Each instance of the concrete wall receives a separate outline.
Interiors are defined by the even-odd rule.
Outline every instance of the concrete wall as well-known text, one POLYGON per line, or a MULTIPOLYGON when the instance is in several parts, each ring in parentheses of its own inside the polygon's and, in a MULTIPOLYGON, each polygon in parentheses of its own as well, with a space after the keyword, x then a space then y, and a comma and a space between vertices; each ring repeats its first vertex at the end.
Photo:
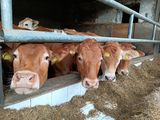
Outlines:
POLYGON ((123 16, 122 11, 116 10, 118 9, 110 8, 109 9, 105 9, 105 10, 101 12, 95 20, 95 23, 121 23, 122 19, 122 14, 123 16))
MULTIPOLYGON (((156 12, 156 6, 157 0, 141 0, 140 4, 140 8, 139 13, 153 20, 154 20, 156 12)), ((139 22, 145 22, 143 20, 139 20, 139 22)))

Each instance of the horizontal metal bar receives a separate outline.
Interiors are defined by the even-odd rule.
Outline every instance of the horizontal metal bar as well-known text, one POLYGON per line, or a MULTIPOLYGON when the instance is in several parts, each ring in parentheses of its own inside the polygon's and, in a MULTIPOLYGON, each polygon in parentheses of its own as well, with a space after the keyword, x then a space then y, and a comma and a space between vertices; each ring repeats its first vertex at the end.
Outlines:
POLYGON ((114 0, 97 0, 105 4, 118 9, 123 11, 124 12, 128 13, 129 14, 134 14, 135 16, 136 17, 140 19, 144 20, 152 24, 154 24, 158 26, 159 28, 160 26, 160 24, 159 23, 152 20, 144 16, 137 12, 136 12, 133 10, 123 5, 118 2, 117 2, 114 0))
POLYGON ((128 38, 132 38, 133 28, 134 15, 133 13, 130 17, 129 25, 128 30, 128 38))
POLYGON ((160 43, 160 41, 159 40, 155 40, 139 39, 120 38, 113 37, 109 37, 93 36, 88 36, 72 35, 67 35, 59 33, 49 32, 32 31, 22 30, 14 30, 6 31, 4 29, 4 34, 5 42, 80 42, 88 38, 94 38, 99 42, 113 41, 122 42, 138 42, 155 43, 160 43))
POLYGON ((13 23, 12 19, 13 21, 12 14, 12 0, 1 0, 1 14, 2 18, 1 16, 2 25, 2 29, 11 30, 13 27, 13 23))

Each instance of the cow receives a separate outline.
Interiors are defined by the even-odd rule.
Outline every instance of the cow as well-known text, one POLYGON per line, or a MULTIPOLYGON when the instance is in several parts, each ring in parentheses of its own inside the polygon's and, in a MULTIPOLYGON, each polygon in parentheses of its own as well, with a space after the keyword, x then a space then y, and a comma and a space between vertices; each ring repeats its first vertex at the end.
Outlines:
MULTIPOLYGON (((122 59, 124 60, 120 60, 120 62, 118 66, 116 71, 119 75, 123 75, 128 76, 129 72, 128 67, 129 69, 130 60, 126 60, 122 59)), ((136 48, 133 44, 129 43, 120 43, 122 49, 125 50, 136 49, 136 48)))
POLYGON ((44 84, 47 79, 48 72, 49 60, 51 53, 51 52, 45 45, 41 44, 34 44, 29 43, 27 44, 23 44, 18 47, 14 52, 13 54, 14 58, 13 63, 13 67, 14 75, 13 75, 10 87, 15 90, 16 93, 19 94, 28 94, 33 92, 37 90, 44 84))
POLYGON ((82 85, 87 88, 98 88, 99 84, 99 81, 97 77, 100 67, 102 58, 101 46, 100 48, 99 42, 98 44, 95 39, 86 39, 86 40, 80 43, 77 49, 76 60, 77 68, 80 74, 82 81, 82 85))
MULTIPOLYGON (((68 47, 70 48, 67 53, 71 57, 69 54, 75 55, 76 62, 78 73, 79 71, 82 81, 82 85, 87 88, 98 88, 99 84, 99 81, 97 77, 99 71, 102 58, 102 51, 101 47, 99 43, 97 43, 95 39, 87 39, 77 45, 78 44, 74 45, 73 44, 72 42, 72 47, 68 47)), ((95 34, 90 32, 79 32, 73 29, 64 29, 64 32, 71 35, 77 35, 94 36, 99 36, 95 34)), ((69 61, 68 62, 71 64, 75 63, 73 62, 73 58, 69 61)), ((68 60, 64 60, 66 61, 68 60)))
POLYGON ((78 43, 52 43, 48 44, 49 43, 45 44, 52 52, 51 65, 53 71, 54 69, 54 75, 57 76, 68 74, 72 71, 76 69, 74 69, 75 63, 75 52, 78 45, 78 43))
MULTIPOLYGON (((61 75, 69 73, 72 71, 73 67, 74 66, 71 66, 76 64, 78 72, 79 72, 82 80, 82 85, 87 88, 98 88, 99 84, 99 81, 97 77, 99 71, 102 58, 102 56, 101 47, 99 43, 97 43, 95 39, 87 39, 82 42, 78 44, 78 43, 63 44, 62 47, 59 47, 54 50, 52 49, 52 53, 51 64, 55 65, 54 66, 54 69, 56 69, 56 75, 61 75)), ((53 44, 50 44, 50 48, 52 45, 53 44)), ((51 47, 53 48, 55 47, 51 47)))
POLYGON ((100 75, 100 79, 103 81, 104 80, 114 81, 112 82, 116 81, 116 74, 115 76, 116 70, 121 60, 132 60, 130 59, 135 58, 141 56, 141 55, 142 54, 137 51, 133 49, 124 49, 124 46, 117 42, 107 42, 103 47, 103 51, 102 56, 103 54, 103 58, 102 62, 101 67, 103 73, 101 77, 100 75))

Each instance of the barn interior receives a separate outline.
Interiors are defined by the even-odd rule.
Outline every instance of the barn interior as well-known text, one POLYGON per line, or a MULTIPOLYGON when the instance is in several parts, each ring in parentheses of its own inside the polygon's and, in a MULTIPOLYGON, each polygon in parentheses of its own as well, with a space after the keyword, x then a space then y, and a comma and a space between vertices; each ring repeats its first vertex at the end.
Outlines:
MULTIPOLYGON (((52 0, 13 0, 13 23, 17 25, 22 20, 27 17, 31 18, 40 22, 39 24, 42 26, 55 29, 62 29, 66 28, 75 29, 79 31, 88 31, 96 33, 103 36, 118 37, 127 37, 128 31, 128 26, 130 15, 109 6, 107 6, 100 2, 96 0, 66 0, 68 1, 52 0)), ((157 0, 153 0, 147 7, 147 11, 145 6, 148 2, 144 0, 117 0, 117 1, 130 8, 144 15, 149 18, 153 19, 157 21, 159 20, 157 9, 160 5, 157 4, 157 0), (149 10, 148 8, 153 8, 149 10)), ((153 25, 147 23, 135 17, 134 22, 134 29, 133 36, 134 38, 151 39, 152 35, 153 25)), ((138 49, 144 51, 148 55, 153 54, 154 51, 153 44, 149 43, 134 43, 138 49)), ((17 101, 17 96, 11 92, 12 96, 8 96, 7 100, 10 105, 13 101, 17 101)), ((43 88, 38 94, 42 94, 44 91, 51 88, 43 88)), ((18 96, 18 100, 26 99, 28 96, 23 97, 18 96)), ((159 39, 159 35, 157 30, 156 39, 159 39)), ((76 75, 71 81, 72 84, 74 78, 79 79, 76 75)), ((57 89, 63 86, 59 85, 56 89, 57 89)), ((66 85, 70 84, 70 82, 67 82, 66 85)), ((36 93, 31 96, 37 95, 36 93)), ((60 83, 58 80, 58 85, 60 83)))
MULTIPOLYGON (((123 12, 112 7, 104 5, 104 4, 96 0, 73 0, 63 1, 56 0, 52 1, 48 0, 45 1, 41 0, 13 0, 13 21, 16 25, 22 20, 27 17, 34 19, 39 21, 41 26, 42 26, 55 29, 62 29, 66 28, 75 29, 79 31, 88 31, 93 32, 99 35, 105 36, 118 37, 127 37, 128 31, 128 26, 130 15, 123 12), (121 33, 118 32, 121 31, 121 33)), ((149 5, 147 4, 148 0, 147 1, 143 0, 117 0, 117 1, 149 18, 153 19, 156 21, 160 20, 159 19, 159 8, 159 4, 157 4, 158 0, 153 0, 149 5)), ((134 38, 151 39, 152 35, 153 25, 145 23, 143 20, 139 20, 135 16, 134 21, 134 29, 133 36, 134 38)), ((141 50, 145 50, 147 55, 148 54, 152 54, 153 52, 153 44, 146 44, 148 43, 142 44, 136 43, 136 46, 141 50)), ((159 34, 157 32, 156 39, 160 38, 159 37, 159 34)))
MULTIPOLYGON (((55 28, 76 28, 77 25, 84 23, 96 23, 96 19, 105 11, 113 11, 113 8, 109 7, 98 1, 94 0, 74 0, 62 1, 64 2, 57 0, 53 1, 47 0, 46 1, 40 0, 33 0, 35 1, 29 0, 13 0, 13 13, 14 23, 17 24, 21 20, 27 17, 29 17, 36 20, 39 20, 41 25, 48 27, 55 28)), ((118 1, 126 5, 132 9, 138 12, 139 12, 140 5, 140 1, 138 0, 128 0, 122 1, 124 0, 120 0, 118 1)), ((123 23, 128 23, 129 21, 129 15, 124 13, 124 14, 121 21, 123 23)), ((136 17, 134 20, 135 23, 139 21, 136 17)), ((110 16, 110 21, 111 23, 113 18, 112 17, 112 16, 110 16)), ((117 20, 118 23, 121 20, 117 20)), ((115 21, 113 21, 113 22, 117 22, 115 21)))

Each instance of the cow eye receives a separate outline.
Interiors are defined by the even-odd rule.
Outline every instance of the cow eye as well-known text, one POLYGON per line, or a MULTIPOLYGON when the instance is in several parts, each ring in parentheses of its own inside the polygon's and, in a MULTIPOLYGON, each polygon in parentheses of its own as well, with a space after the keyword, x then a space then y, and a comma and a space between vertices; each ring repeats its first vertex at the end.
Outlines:
POLYGON ((78 56, 78 61, 82 61, 82 57, 78 56))
POLYGON ((12 55, 14 56, 12 57, 17 58, 17 55, 15 54, 12 55))
POLYGON ((48 60, 49 60, 49 56, 46 56, 45 59, 48 60))

